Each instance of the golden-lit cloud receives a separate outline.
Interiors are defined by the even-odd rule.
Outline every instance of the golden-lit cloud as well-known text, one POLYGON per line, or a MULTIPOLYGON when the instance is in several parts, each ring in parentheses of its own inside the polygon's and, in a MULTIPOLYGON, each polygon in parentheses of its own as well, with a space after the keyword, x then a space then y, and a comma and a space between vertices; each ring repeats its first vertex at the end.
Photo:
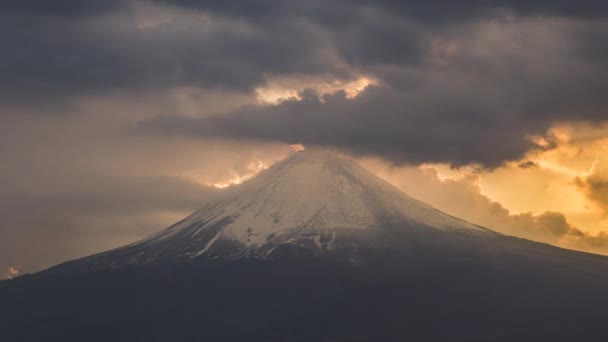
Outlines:
POLYGON ((522 159, 509 162, 495 169, 486 169, 474 166, 454 168, 446 164, 428 163, 417 166, 392 166, 379 159, 360 159, 363 164, 407 193, 453 215, 507 234, 575 249, 608 255, 608 137, 608 128, 577 125, 561 125, 550 130, 537 150, 531 151, 522 159))
MULTIPOLYGON (((529 152, 522 160, 514 160, 494 169, 487 169, 475 165, 456 168, 440 163, 426 163, 416 166, 396 166, 381 159, 367 158, 357 158, 363 165, 407 193, 448 213, 507 234, 575 249, 608 255, 608 222, 606 213, 608 209, 608 139, 598 129, 567 125, 551 129, 544 139, 551 143, 529 152)), ((209 184, 222 188, 241 183, 251 178, 288 154, 284 152, 271 158, 251 159, 243 167, 230 170, 228 176, 209 184)), ((289 150, 294 151, 305 149, 303 145, 290 145, 289 150)))
POLYGON ((20 275, 21 274, 21 270, 20 267, 16 266, 10 266, 6 271, 4 274, 4 279, 12 279, 20 275))
POLYGON ((222 189, 233 185, 237 185, 242 183, 254 177, 261 171, 266 169, 270 166, 260 160, 256 160, 248 163, 247 168, 248 171, 244 174, 238 174, 233 169, 231 177, 226 180, 217 183, 213 183, 212 186, 222 189))
POLYGON ((305 146, 301 144, 294 144, 290 145, 290 146, 294 152, 297 152, 305 150, 305 146))
MULTIPOLYGON (((262 171, 270 167, 273 163, 268 162, 258 159, 251 161, 247 163, 245 171, 240 173, 234 169, 230 170, 230 178, 215 183, 209 184, 216 188, 223 189, 235 185, 241 184, 246 181, 253 178, 262 171)), ((301 144, 293 144, 289 146, 292 152, 297 152, 305 150, 305 147, 301 144)))
POLYGON ((313 90, 320 95, 331 94, 341 91, 345 92, 347 98, 351 99, 356 97, 369 86, 378 83, 373 78, 365 76, 361 76, 352 80, 324 80, 324 79, 301 77, 296 79, 292 78, 275 78, 269 81, 263 86, 256 88, 257 101, 261 104, 277 104, 283 101, 293 99, 300 100, 302 91, 309 89, 313 90))
POLYGON ((601 209, 605 215, 608 215, 608 161, 602 161, 602 163, 596 163, 588 175, 576 177, 575 184, 581 188, 581 189, 589 199, 601 209))
POLYGON ((564 213, 570 222, 587 231, 597 233, 608 229, 608 223, 600 209, 605 202, 601 192, 608 155, 608 128, 579 125, 562 125, 550 131, 554 144, 553 148, 530 151, 523 160, 511 162, 498 169, 482 173, 481 184, 484 194, 516 212, 530 211, 537 214, 547 211, 558 211, 564 213))

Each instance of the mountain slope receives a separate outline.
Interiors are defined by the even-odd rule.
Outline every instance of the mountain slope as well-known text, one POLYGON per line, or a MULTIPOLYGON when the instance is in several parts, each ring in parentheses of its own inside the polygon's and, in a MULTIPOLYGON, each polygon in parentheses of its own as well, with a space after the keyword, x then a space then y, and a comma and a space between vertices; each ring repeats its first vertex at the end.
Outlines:
POLYGON ((298 152, 268 169, 252 180, 233 189, 222 198, 210 202, 188 217, 163 231, 140 242, 86 259, 80 262, 86 270, 172 260, 189 260, 200 257, 269 257, 277 247, 286 245, 307 246, 318 252, 367 243, 388 228, 410 229, 414 227, 473 235, 483 238, 496 238, 499 234, 450 216, 408 196, 350 160, 340 158, 330 152, 313 150, 298 152), (352 240, 358 236, 367 235, 367 239, 352 240))
POLYGON ((10 341, 370 341, 485 341, 608 341, 605 319, 608 315, 608 258, 505 236, 446 215, 404 194, 354 163, 320 151, 300 152, 261 173, 258 177, 225 193, 185 219, 151 237, 124 247, 63 264, 45 271, 0 283, 0 337, 10 341))

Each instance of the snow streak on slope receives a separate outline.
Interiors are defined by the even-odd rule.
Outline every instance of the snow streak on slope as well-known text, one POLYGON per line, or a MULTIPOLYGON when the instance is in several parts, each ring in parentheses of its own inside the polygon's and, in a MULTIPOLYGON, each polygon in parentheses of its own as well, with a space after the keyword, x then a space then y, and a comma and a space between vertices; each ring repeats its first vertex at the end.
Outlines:
POLYGON ((314 249, 329 250, 352 234, 376 234, 389 227, 404 229, 415 227, 434 230, 453 231, 483 237, 498 236, 494 232, 450 216, 408 196, 350 160, 339 158, 333 153, 317 150, 307 150, 296 153, 285 160, 260 173, 256 178, 227 190, 225 196, 209 203, 188 217, 163 231, 139 242, 97 256, 97 264, 145 263, 161 259, 190 258, 205 256, 246 256, 265 257, 279 246, 289 244, 309 247, 314 249))

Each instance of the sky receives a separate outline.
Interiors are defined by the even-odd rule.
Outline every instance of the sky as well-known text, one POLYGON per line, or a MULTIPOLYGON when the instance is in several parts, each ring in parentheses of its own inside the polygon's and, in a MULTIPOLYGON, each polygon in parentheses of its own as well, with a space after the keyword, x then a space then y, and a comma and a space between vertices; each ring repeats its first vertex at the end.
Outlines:
POLYGON ((602 1, 532 0, 445 1, 279 0, 226 1, 162 0, 9 0, 0 2, 0 206, 0 277, 39 270, 57 263, 129 243, 160 230, 204 204, 224 187, 244 181, 302 147, 325 147, 349 156, 407 193, 449 213, 505 233, 569 248, 608 255, 608 58, 608 3, 602 1))

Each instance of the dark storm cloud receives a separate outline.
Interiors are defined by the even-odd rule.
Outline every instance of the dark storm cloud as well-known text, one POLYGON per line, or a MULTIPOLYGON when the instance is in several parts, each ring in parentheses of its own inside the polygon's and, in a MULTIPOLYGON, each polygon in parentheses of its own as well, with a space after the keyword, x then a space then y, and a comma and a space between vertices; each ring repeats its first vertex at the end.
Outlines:
POLYGON ((226 1, 159 0, 152 2, 179 9, 198 9, 216 16, 214 23, 202 23, 198 19, 180 17, 166 24, 145 31, 137 27, 135 15, 137 7, 150 2, 125 0, 97 1, 74 1, 11 0, 0 3, 1 35, 4 53, 0 57, 0 85, 3 94, 2 99, 46 96, 56 98, 70 95, 95 93, 123 88, 162 87, 188 85, 248 90, 264 81, 263 75, 284 74, 330 74, 347 77, 352 68, 367 70, 372 66, 403 65, 423 62, 430 33, 438 34, 433 22, 423 25, 412 23, 421 16, 440 21, 443 13, 448 13, 464 25, 473 20, 470 14, 495 8, 513 8, 517 13, 571 16, 603 16, 608 6, 602 2, 538 1, 461 1, 457 2, 421 1, 388 1, 372 2, 335 0, 324 2, 259 0, 242 2, 226 1), (233 16, 239 16, 239 21, 230 21, 233 16), (335 67, 339 63, 344 63, 342 68, 335 67))
POLYGON ((276 14, 284 14, 290 12, 295 8, 301 8, 307 2, 299 0, 289 2, 273 0, 254 0, 242 2, 240 1, 230 1, 212 0, 208 1, 186 0, 152 0, 155 2, 184 8, 208 11, 219 14, 250 17, 261 16, 268 16, 276 14))
POLYGON ((586 121, 606 120, 608 100, 602 93, 608 86, 607 50, 602 43, 608 30, 605 20, 608 5, 603 2, 539 1, 382 1, 374 2, 333 0, 328 2, 259 0, 245 2, 172 0, 142 1, 77 2, 63 0, 52 6, 43 1, 7 2, 0 7, 0 38, 4 44, 0 61, 0 103, 44 108, 48 103, 89 95, 111 96, 116 92, 158 91, 185 86, 250 94, 269 79, 307 76, 329 81, 346 81, 365 74, 381 83, 352 101, 339 93, 321 99, 309 93, 302 102, 288 101, 274 107, 250 107, 201 121, 168 116, 140 124, 140 128, 179 134, 326 145, 365 155, 379 155, 398 163, 447 162, 457 165, 476 163, 494 167, 506 160, 521 158, 533 145, 527 137, 542 134, 554 123, 573 120, 586 121))
MULTIPOLYGON (((283 14, 297 11, 322 12, 326 6, 347 10, 354 7, 366 7, 379 8, 411 17, 434 21, 447 20, 461 21, 496 10, 511 10, 518 14, 529 15, 552 15, 578 17, 605 17, 608 13, 608 6, 604 1, 598 0, 575 1, 565 0, 494 0, 486 1, 472 0, 450 1, 437 0, 425 1, 379 0, 380 1, 348 0, 319 1, 299 0, 287 2, 278 0, 254 0, 245 2, 214 0, 205 1, 189 0, 154 0, 158 2, 189 8, 195 8, 227 15, 252 16, 266 16, 279 13, 283 14)), ((320 17, 324 16, 320 13, 316 14, 320 17)))
POLYGON ((198 136, 226 137, 259 140, 277 140, 290 143, 317 144, 341 148, 355 154, 379 155, 398 163, 414 163, 451 161, 458 165, 482 161, 489 165, 498 165, 502 160, 517 158, 531 146, 529 141, 512 139, 512 136, 521 136, 531 132, 534 128, 511 123, 507 112, 494 118, 484 117, 486 111, 477 103, 459 103, 455 98, 451 102, 436 103, 431 99, 414 94, 408 95, 378 87, 373 87, 354 99, 347 99, 344 93, 319 97, 312 92, 304 93, 301 101, 287 101, 277 106, 261 107, 245 107, 238 111, 201 120, 189 118, 163 117, 139 123, 139 130, 198 136))
POLYGON ((529 137, 544 134, 551 125, 562 122, 581 121, 599 122, 608 119, 608 99, 600 93, 608 87, 608 65, 602 57, 604 46, 597 44, 598 31, 608 31, 606 22, 591 23, 552 18, 488 20, 453 26, 448 31, 405 20, 399 20, 393 14, 363 11, 357 26, 331 30, 339 55, 352 67, 378 79, 381 85, 369 88, 355 99, 349 99, 342 93, 320 96, 309 92, 302 95, 303 101, 291 100, 272 106, 250 106, 237 111, 199 120, 174 117, 163 117, 141 123, 139 129, 176 134, 324 145, 343 149, 355 154, 381 156, 397 163, 445 162, 456 166, 473 163, 494 167, 507 160, 518 159, 535 146, 529 137))
POLYGON ((63 14, 62 8, 32 7, 7 5, 0 14, 0 38, 3 43, 3 53, 0 57, 0 101, 11 103, 65 99, 80 95, 106 95, 112 92, 151 89, 163 90, 172 87, 187 86, 224 89, 228 91, 250 91, 252 87, 263 82, 266 76, 277 74, 348 74, 347 70, 333 66, 325 50, 328 43, 316 28, 305 23, 274 22, 264 26, 209 17, 203 18, 197 15, 165 10, 166 18, 147 18, 145 13, 139 15, 134 5, 123 11, 102 11, 101 6, 74 8, 74 16, 58 17, 51 9, 63 14))
POLYGON ((130 1, 126 0, 106 0, 102 1, 90 0, 55 0, 51 1, 43 0, 3 0, 0 4, 0 12, 6 12, 32 14, 42 14, 64 16, 84 16, 97 15, 120 9, 126 7, 130 1))
MULTIPOLYGON (((140 123, 139 129, 181 135, 222 137, 322 145, 341 148, 355 154, 381 156, 398 163, 446 162, 457 166, 473 163, 494 167, 507 160, 519 159, 534 146, 530 136, 544 134, 553 123, 582 120, 595 121, 607 120, 608 99, 598 93, 608 86, 608 70, 601 61, 587 59, 579 53, 578 43, 574 47, 560 36, 528 33, 522 41, 516 39, 523 32, 538 28, 534 26, 500 28, 508 32, 505 37, 497 37, 499 43, 490 50, 488 46, 477 47, 477 41, 457 40, 458 51, 444 61, 426 61, 414 68, 409 65, 392 65, 386 73, 378 65, 370 67, 385 85, 370 87, 352 100, 340 92, 332 95, 319 95, 309 91, 301 94, 302 100, 289 100, 273 106, 249 106, 233 112, 202 119, 162 117, 140 123), (546 40, 556 40, 531 49, 546 40), (501 46, 502 42, 510 42, 509 47, 501 46)), ((555 29, 564 29, 560 24, 555 29)))
MULTIPOLYGON (((521 15, 550 15, 591 18, 596 17, 605 17, 608 13, 608 6, 604 1, 598 0, 571 1, 567 0, 497 0, 481 1, 477 0, 447 1, 438 0, 424 1, 374 0, 374 6, 379 6, 405 15, 418 17, 428 20, 452 20, 457 21, 479 15, 496 10, 510 10, 521 15)), ((354 1, 363 4, 368 4, 365 0, 354 1)))

